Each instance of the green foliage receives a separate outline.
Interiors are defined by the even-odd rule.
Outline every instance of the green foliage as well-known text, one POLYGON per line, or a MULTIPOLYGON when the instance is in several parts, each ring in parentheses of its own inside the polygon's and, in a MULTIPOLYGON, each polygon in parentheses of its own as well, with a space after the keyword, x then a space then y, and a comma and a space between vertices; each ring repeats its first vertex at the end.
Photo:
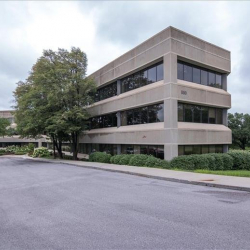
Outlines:
POLYGON ((50 153, 48 149, 44 147, 39 147, 41 148, 36 148, 34 151, 33 156, 34 158, 39 157, 49 157, 50 155, 50 153))
POLYGON ((8 135, 8 126, 10 126, 10 121, 9 123, 8 119, 4 118, 0 118, 0 136, 3 136, 1 137, 8 135))
POLYGON ((165 160, 161 160, 161 167, 165 169, 170 169, 170 162, 169 162, 165 160))
POLYGON ((248 151, 238 150, 232 150, 228 152, 228 155, 232 157, 233 159, 233 169, 236 170, 250 170, 250 153, 248 151))
POLYGON ((244 150, 246 147, 250 142, 250 115, 248 114, 239 113, 231 114, 229 112, 228 117, 228 126, 232 131, 232 141, 234 146, 239 147, 244 150))
POLYGON ((124 155, 122 154, 118 155, 116 155, 111 157, 110 162, 110 163, 115 164, 119 164, 120 160, 124 155))
POLYGON ((131 166, 145 166, 146 162, 146 160, 147 160, 149 156, 147 155, 141 154, 137 154, 135 155, 130 159, 129 164, 131 166))
POLYGON ((152 156, 148 156, 144 164, 144 166, 151 167, 162 167, 162 160, 158 158, 152 156))
POLYGON ((176 169, 190 170, 194 170, 195 168, 195 159, 190 155, 187 156, 185 155, 181 156, 180 156, 173 158, 170 164, 171 168, 176 169))
POLYGON ((129 165, 130 159, 135 155, 131 154, 123 154, 125 155, 121 155, 121 157, 119 159, 118 163, 115 164, 124 165, 129 165))
POLYGON ((16 108, 15 116, 17 123, 17 127, 19 134, 23 137, 38 137, 45 132, 49 136, 59 152, 61 153, 61 145, 63 141, 71 141, 74 159, 76 159, 78 151, 80 133, 86 128, 86 121, 89 117, 87 110, 87 106, 93 102, 94 93, 96 90, 95 82, 90 78, 86 78, 87 64, 87 55, 79 49, 72 47, 70 52, 61 48, 57 51, 45 50, 32 69, 26 82, 19 82, 14 94, 16 103, 16 108))
POLYGON ((110 163, 110 161, 111 155, 104 152, 93 152, 95 153, 91 153, 89 157, 89 161, 92 162, 110 163))

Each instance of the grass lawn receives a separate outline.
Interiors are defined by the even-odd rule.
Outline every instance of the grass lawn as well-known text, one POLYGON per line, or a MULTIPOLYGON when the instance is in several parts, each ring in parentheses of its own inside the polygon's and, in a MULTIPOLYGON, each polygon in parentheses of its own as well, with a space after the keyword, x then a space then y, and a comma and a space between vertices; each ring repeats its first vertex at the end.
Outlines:
POLYGON ((231 176, 246 177, 250 177, 250 171, 246 170, 229 170, 221 171, 205 170, 195 170, 192 172, 199 173, 209 174, 224 175, 231 176))

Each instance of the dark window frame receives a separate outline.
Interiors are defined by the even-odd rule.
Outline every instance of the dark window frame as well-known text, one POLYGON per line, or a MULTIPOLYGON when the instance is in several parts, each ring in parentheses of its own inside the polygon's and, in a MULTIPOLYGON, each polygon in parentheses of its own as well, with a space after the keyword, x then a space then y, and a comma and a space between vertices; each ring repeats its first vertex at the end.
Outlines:
POLYGON ((197 84, 199 84, 206 86, 218 88, 222 89, 222 76, 223 74, 219 72, 213 70, 207 69, 203 67, 198 66, 179 60, 177 62, 177 79, 182 80, 184 80, 185 77, 184 72, 184 67, 185 65, 191 67, 192 69, 192 80, 189 82, 193 82, 197 84), (193 68, 196 68, 200 70, 200 83, 199 83, 194 82, 194 77, 193 68), (209 85, 209 73, 214 74, 215 76, 215 83, 211 85, 209 85), (205 84, 206 85, 202 84, 202 71, 207 72, 207 83, 205 84), (183 65, 182 74, 182 79, 179 78, 178 69, 179 65, 183 65), (218 84, 216 83, 217 75, 220 76, 221 81, 220 84, 218 84))

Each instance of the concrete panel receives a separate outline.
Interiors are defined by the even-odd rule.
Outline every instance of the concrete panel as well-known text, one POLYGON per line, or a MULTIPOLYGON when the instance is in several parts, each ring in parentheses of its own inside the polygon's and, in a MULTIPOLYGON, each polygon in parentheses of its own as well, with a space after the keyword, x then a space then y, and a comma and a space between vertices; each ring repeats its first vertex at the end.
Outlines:
POLYGON ((213 54, 205 53, 207 52, 198 49, 190 45, 185 44, 175 40, 172 40, 171 47, 171 52, 176 53, 177 55, 188 59, 202 64, 202 66, 207 66, 214 69, 219 69, 223 72, 228 73, 232 70, 231 69, 230 61, 221 57, 217 56, 213 54))

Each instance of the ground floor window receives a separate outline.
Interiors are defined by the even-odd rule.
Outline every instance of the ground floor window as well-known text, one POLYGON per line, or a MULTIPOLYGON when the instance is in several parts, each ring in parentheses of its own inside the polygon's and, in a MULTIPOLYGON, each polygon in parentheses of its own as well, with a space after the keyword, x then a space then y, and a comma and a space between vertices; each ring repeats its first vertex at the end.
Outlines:
POLYGON ((178 155, 184 155, 197 154, 214 153, 223 153, 223 145, 179 145, 178 148, 178 155))

